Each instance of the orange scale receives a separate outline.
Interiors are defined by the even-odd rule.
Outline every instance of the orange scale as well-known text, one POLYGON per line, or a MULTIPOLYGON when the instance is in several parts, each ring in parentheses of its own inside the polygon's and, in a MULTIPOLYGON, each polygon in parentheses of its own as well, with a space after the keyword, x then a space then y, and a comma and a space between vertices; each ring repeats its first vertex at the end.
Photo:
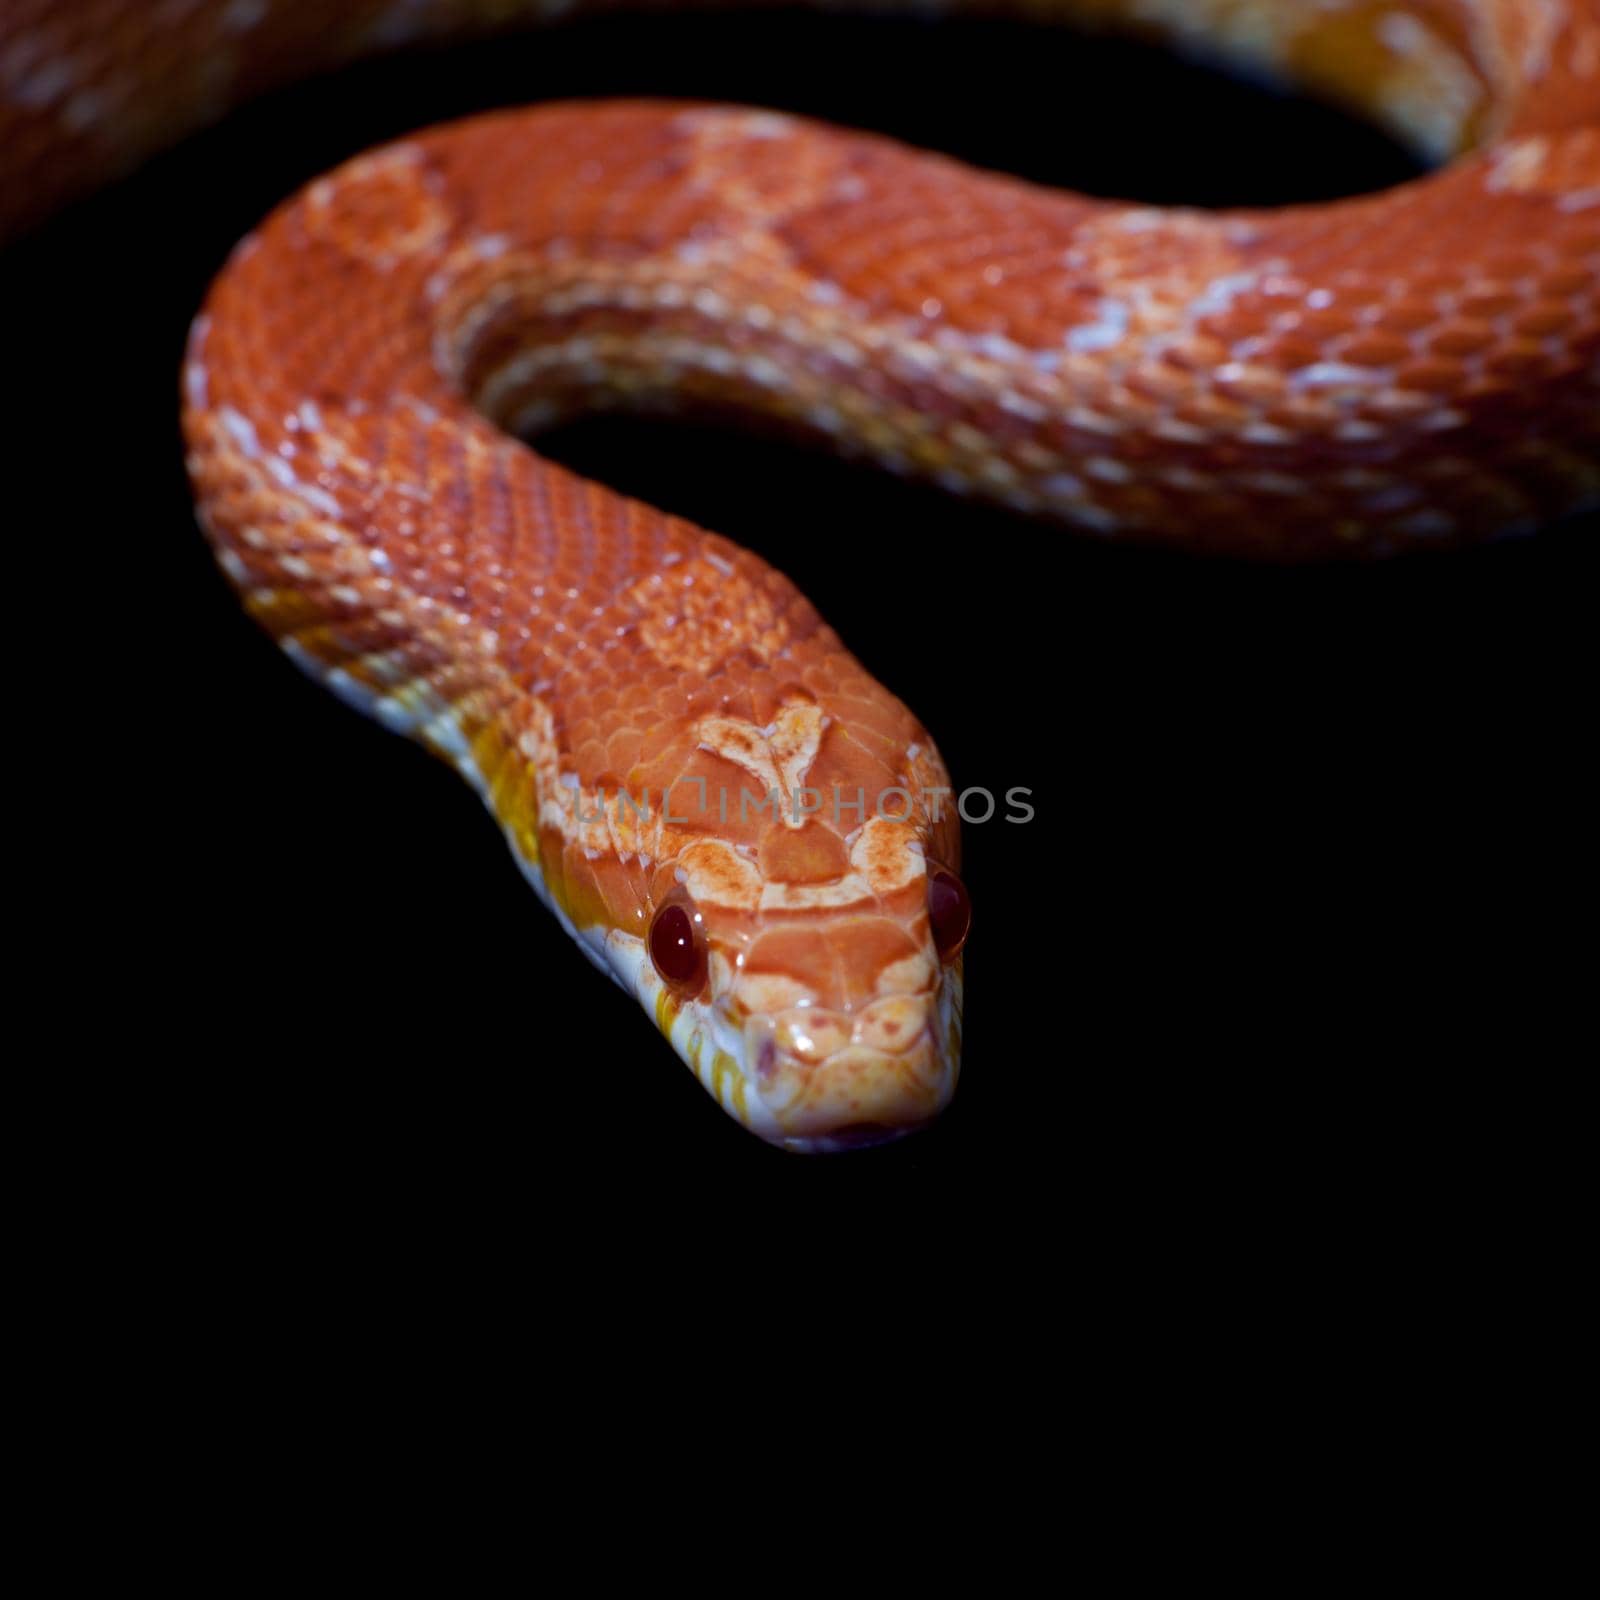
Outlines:
POLYGON ((1436 395, 1443 397, 1460 393, 1464 380, 1463 369, 1459 362, 1437 357, 1433 359, 1420 359, 1403 365, 1396 373, 1396 384, 1401 389, 1436 395))
POLYGON ((1436 357, 1463 360, 1479 355, 1492 346, 1500 336, 1495 329, 1483 321, 1457 319, 1441 328, 1424 341, 1424 348, 1436 357))
POLYGON ((648 789, 653 797, 657 797, 679 779, 686 769, 690 753, 681 730, 673 729, 673 746, 650 757, 637 761, 627 772, 627 788, 641 795, 648 789))
POLYGON ((1578 323, 1578 313, 1569 305, 1545 302, 1537 305, 1517 316, 1511 326, 1519 337, 1530 340, 1543 339, 1556 339, 1572 334, 1578 323))
POLYGON ((605 925, 609 910, 606 893, 601 881, 601 871, 613 858, 604 855, 591 860, 585 856, 582 845, 575 841, 564 848, 562 861, 563 869, 561 902, 566 913, 576 928, 581 929, 597 925, 605 925))
MULTIPOLYGON (((1210 431, 1233 432, 1256 418, 1256 402, 1248 384, 1219 385, 1215 388, 1193 392, 1170 410, 1174 420, 1210 431)), ((1267 389, 1269 398, 1280 392, 1275 386, 1267 389)))
POLYGON ((836 1005, 841 989, 838 957, 830 939, 821 938, 809 927, 779 922, 759 928, 745 951, 744 972, 753 976, 775 975, 793 978, 816 994, 824 1006, 836 1005))
POLYGON ((780 820, 767 824, 761 834, 758 848, 762 875, 767 881, 794 884, 830 883, 842 878, 849 870, 850 862, 842 839, 826 821, 813 818, 797 829, 780 820))
MULTIPOLYGON (((618 709, 626 713, 633 714, 653 709, 661 686, 641 679, 627 685, 619 694, 618 709)), ((657 730, 663 737, 667 736, 665 730, 657 730)))
POLYGON ((607 718, 616 710, 618 702, 618 691, 608 684, 592 682, 590 691, 585 697, 585 706, 588 715, 597 719, 607 718))
POLYGON ((1319 351, 1325 352, 1332 341, 1348 334, 1356 323, 1351 306, 1337 303, 1331 306, 1309 309, 1305 314, 1298 330, 1302 338, 1317 347, 1319 351))
POLYGON ((1591 266, 1600 267, 1600 226, 1591 222, 1585 226, 1576 227, 1568 234, 1552 242, 1552 248, 1565 256, 1588 257, 1591 266))
POLYGON ((1437 308, 1432 304, 1409 296, 1383 308, 1375 326, 1384 332, 1407 338, 1433 327, 1438 321, 1437 308))
POLYGON ((1391 334, 1373 330, 1355 334, 1336 342, 1332 352, 1335 359, 1358 367, 1380 369, 1400 366, 1412 355, 1410 340, 1391 334))
POLYGON ((1514 382, 1521 382, 1552 375, 1563 367, 1566 359, 1539 345, 1521 341, 1515 344, 1495 350, 1487 358, 1485 364, 1487 371, 1495 377, 1514 382))
POLYGON ((611 855, 588 863, 591 891, 604 909, 603 921, 609 926, 643 938, 648 930, 652 905, 636 864, 624 864, 611 855))
POLYGON ((603 781, 615 788, 606 746, 588 719, 569 716, 564 721, 566 736, 565 742, 573 766, 586 786, 597 786, 603 781))
POLYGON ((1496 288, 1468 290, 1459 297, 1459 312, 1465 316, 1486 321, 1493 321, 1515 313, 1526 303, 1526 295, 1514 289, 1496 288))
POLYGON ((634 728, 613 728, 605 735, 604 746, 605 756, 604 765, 610 770, 628 775, 631 782, 639 761, 639 751, 642 740, 640 733, 634 728))
POLYGON ((852 916, 839 919, 828 927, 824 936, 837 977, 836 1005, 852 1011, 876 997, 876 978, 888 965, 920 953, 919 936, 926 931, 926 915, 921 903, 925 892, 920 879, 907 889, 883 902, 886 911, 897 912, 918 928, 915 934, 888 915, 852 916))
POLYGON ((1184 373, 1205 373, 1225 365, 1232 359, 1232 342, 1208 335, 1196 335, 1185 340, 1182 344, 1169 347, 1162 354, 1162 362, 1184 373))
POLYGON ((1242 373, 1234 373, 1225 367, 1214 376, 1215 390, 1205 399, 1214 406, 1219 400, 1230 405, 1241 405, 1248 411, 1260 412, 1282 399, 1284 388, 1282 377, 1270 368, 1262 369, 1252 362, 1242 373))
POLYGON ((904 706, 880 691, 877 695, 864 692, 866 685, 844 685, 839 692, 821 699, 824 711, 833 716, 853 733, 871 732, 896 743, 904 743, 914 725, 904 706))
POLYGON ((1542 297, 1558 301, 1573 299, 1592 303, 1595 269, 1593 264, 1574 264, 1549 268, 1540 274, 1535 285, 1535 292, 1542 297))
POLYGON ((1318 365, 1326 359, 1326 348, 1297 329, 1284 335, 1269 337, 1265 349, 1255 359, 1256 364, 1267 365, 1289 374, 1309 369, 1318 365))
POLYGON ((860 788, 871 799, 882 789, 893 784, 896 780, 903 748, 898 740, 876 735, 871 730, 835 721, 824 733, 808 776, 811 785, 830 793, 836 788, 850 797, 860 788))
MULTIPOLYGON (((1120 392, 1123 404, 1131 403, 1138 408, 1145 400, 1159 407, 1176 405, 1196 392, 1196 373, 1204 380, 1213 380, 1214 369, 1200 365, 1188 370, 1175 362, 1147 362, 1127 373, 1120 392)), ((1072 429, 1069 424, 1062 432, 1069 432, 1081 439, 1085 430, 1072 429)), ((1092 439, 1094 430, 1088 430, 1092 439)))

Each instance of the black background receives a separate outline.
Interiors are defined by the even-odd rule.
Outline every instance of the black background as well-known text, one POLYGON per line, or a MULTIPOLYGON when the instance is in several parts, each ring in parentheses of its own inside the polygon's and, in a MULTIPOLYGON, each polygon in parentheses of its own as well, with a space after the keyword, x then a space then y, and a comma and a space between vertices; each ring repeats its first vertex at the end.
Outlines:
POLYGON ((1588 738, 1581 643, 1595 578, 1593 521, 1483 551, 1355 569, 1273 570, 1139 553, 1027 524, 788 448, 723 432, 614 420, 565 427, 541 446, 570 465, 732 536, 789 572, 869 667, 929 724, 959 785, 1033 788, 1036 821, 966 829, 966 876, 977 913, 968 959, 964 1080, 937 1129, 888 1150, 806 1161, 766 1149, 717 1111, 636 1009, 574 951, 519 878, 495 825, 455 775, 306 682, 243 617, 193 525, 176 427, 177 374, 184 331, 227 248, 285 193, 359 149, 445 117, 559 96, 658 93, 776 106, 874 130, 1051 183, 1154 202, 1278 204, 1375 189, 1416 171, 1406 155, 1364 127, 1134 48, 1002 24, 687 16, 582 22, 513 39, 373 62, 267 97, 62 216, 0 259, 14 365, 30 414, 13 470, 48 491, 16 524, 42 568, 17 594, 52 642, 21 678, 66 751, 38 780, 85 814, 70 849, 87 881, 59 886, 45 955, 73 996, 56 1014, 66 1046, 111 1069, 98 1105, 137 1128, 150 1182, 357 1214, 401 1197, 455 1222, 553 1220, 657 1214, 692 1227, 834 1195, 884 1249, 961 1213, 1099 1230, 1132 1205, 1183 1211, 1218 1188, 1265 1208, 1309 1171, 1334 1206, 1356 1203, 1378 1167, 1452 1145, 1463 1108, 1514 1099, 1545 1061, 1536 1021, 1565 980, 1543 962, 1578 832, 1568 786, 1588 738))

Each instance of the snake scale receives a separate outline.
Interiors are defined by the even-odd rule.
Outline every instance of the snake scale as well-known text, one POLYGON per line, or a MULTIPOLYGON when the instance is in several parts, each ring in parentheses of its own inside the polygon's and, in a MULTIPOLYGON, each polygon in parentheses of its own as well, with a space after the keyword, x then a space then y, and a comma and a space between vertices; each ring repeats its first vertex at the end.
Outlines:
MULTIPOLYGON (((799 1151, 873 1143, 929 1122, 953 1094, 960 1060, 961 952, 969 921, 949 779, 926 729, 850 655, 794 585, 746 550, 549 464, 523 441, 562 416, 603 407, 733 410, 1086 534, 1284 561, 1450 548, 1523 530, 1600 501, 1600 0, 1017 0, 971 7, 1155 36, 1217 62, 1342 102, 1388 127, 1436 163, 1417 183, 1332 205, 1208 213, 1087 200, 777 113, 675 103, 554 104, 441 126, 357 158, 292 197, 239 245, 192 327, 183 376, 183 424, 199 518, 245 604, 298 664, 349 702, 449 759, 486 798, 536 891, 594 961, 637 997, 717 1101, 761 1137, 799 1151)), ((571 0, 361 0, 331 8, 263 0, 13 0, 0 18, 0 234, 13 233, 250 94, 299 74, 401 43, 505 28, 573 9, 571 0)))

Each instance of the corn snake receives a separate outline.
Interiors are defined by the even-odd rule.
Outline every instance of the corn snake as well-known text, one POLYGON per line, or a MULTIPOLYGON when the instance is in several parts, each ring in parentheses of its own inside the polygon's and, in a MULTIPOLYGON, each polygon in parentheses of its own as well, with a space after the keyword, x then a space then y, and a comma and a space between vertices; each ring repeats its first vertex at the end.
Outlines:
MULTIPOLYGON (((927 737, 881 689, 828 675, 853 665, 782 581, 736 551, 549 470, 506 442, 483 414, 523 431, 616 394, 761 408, 815 434, 852 436, 891 464, 1101 531, 1272 555, 1357 553, 1494 534, 1592 495, 1595 427, 1584 362, 1593 360, 1592 104, 1578 73, 1591 13, 1550 14, 1549 30, 1504 44, 1545 62, 1485 69, 1481 118, 1526 70, 1543 89, 1532 125, 1440 124, 1445 68, 1392 95, 1395 119, 1438 148, 1479 139, 1479 152, 1418 189, 1317 217, 1202 218, 1072 201, 784 119, 683 107, 557 108, 416 139, 345 169, 246 242, 196 333, 189 424, 205 512, 257 612, 316 673, 474 769, 545 886, 574 924, 618 932, 664 895, 606 875, 640 840, 581 835, 598 793, 699 776, 731 791, 810 775, 847 791, 940 786, 927 737), (598 632, 573 639, 555 674, 536 618, 572 638, 574 615, 546 601, 563 558, 514 505, 477 507, 478 485, 501 478, 553 525, 593 546, 565 601, 601 605, 637 653, 623 708, 606 702, 598 632), (437 338, 332 395, 311 374, 356 368, 362 340, 387 352, 385 326, 328 292, 346 280, 420 295, 437 338), (412 538, 427 541, 425 568, 405 567, 399 588, 424 614, 377 615, 362 585, 399 580, 348 569, 351 539, 323 536, 362 517, 362 544, 394 563, 412 538), (669 697, 704 677, 718 692, 691 707, 692 752, 630 747, 647 683, 669 697), (1457 325, 1379 286, 1445 296, 1418 265, 1430 240, 1438 273, 1500 272, 1473 279, 1457 325), (500 635, 509 599, 538 650, 508 667, 474 662, 462 626, 500 635), (434 523, 404 533, 407 508, 471 503, 473 548, 459 553, 434 523), (677 567, 691 580, 663 618, 638 586, 677 567), (1443 226, 1462 206, 1466 180, 1476 183, 1469 238, 1443 226), (369 510, 360 478, 375 468, 393 505, 369 510), (422 464, 372 458, 402 436, 422 464), (546 694, 504 705, 507 678, 546 694), (916 232, 929 216, 952 218, 947 237, 916 232), (731 624, 744 660, 715 654, 731 624), (1482 207, 1503 206, 1506 226, 1489 229, 1482 207), (761 697, 776 660, 787 683, 761 697), (596 585, 595 567, 637 581, 596 585), (561 218, 527 236, 528 214, 561 218)), ((742 1026, 713 1052, 723 1008, 651 1003, 725 1104, 743 1087, 759 1132, 804 1144, 843 1125, 920 1121, 949 1091, 920 1065, 913 1111, 825 1093, 830 1072, 789 1070, 851 1048, 864 1066, 877 996, 826 987, 869 963, 830 954, 826 978, 795 952, 747 963, 742 1026), (754 1046, 767 1020, 779 1048, 768 1097, 754 1046), (796 1012, 850 1029, 798 1035, 796 1012)), ((909 861, 814 820, 799 830, 763 821, 721 853, 708 838, 647 840, 652 869, 676 863, 732 948, 750 954, 752 917, 801 946, 827 911, 897 908, 918 928, 923 892, 895 879, 909 861), (778 903, 816 884, 857 898, 832 908, 778 903)), ((925 818, 919 845, 954 866, 955 842, 925 818)), ((899 1007, 916 1038, 940 1033, 937 1015, 899 1007)), ((1451 7, 1415 8, 1439 40, 1451 7)), ((950 1004, 924 934, 907 933, 950 1004)), ((1318 84, 1361 99, 1371 84, 1318 84)))

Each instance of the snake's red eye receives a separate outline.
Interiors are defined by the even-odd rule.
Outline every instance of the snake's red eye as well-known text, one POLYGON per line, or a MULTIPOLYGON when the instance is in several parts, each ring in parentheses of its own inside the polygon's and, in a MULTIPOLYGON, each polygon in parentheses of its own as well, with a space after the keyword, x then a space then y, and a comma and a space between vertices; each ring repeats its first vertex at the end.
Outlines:
POLYGON ((946 869, 930 863, 928 869, 928 913, 933 939, 941 961, 951 963, 960 953, 968 936, 971 920, 971 908, 966 890, 958 877, 946 869))
POLYGON ((674 899, 660 906, 652 919, 648 936, 650 956, 657 972, 665 983, 681 994, 692 997, 702 986, 705 974, 705 947, 699 917, 691 905, 674 899))

